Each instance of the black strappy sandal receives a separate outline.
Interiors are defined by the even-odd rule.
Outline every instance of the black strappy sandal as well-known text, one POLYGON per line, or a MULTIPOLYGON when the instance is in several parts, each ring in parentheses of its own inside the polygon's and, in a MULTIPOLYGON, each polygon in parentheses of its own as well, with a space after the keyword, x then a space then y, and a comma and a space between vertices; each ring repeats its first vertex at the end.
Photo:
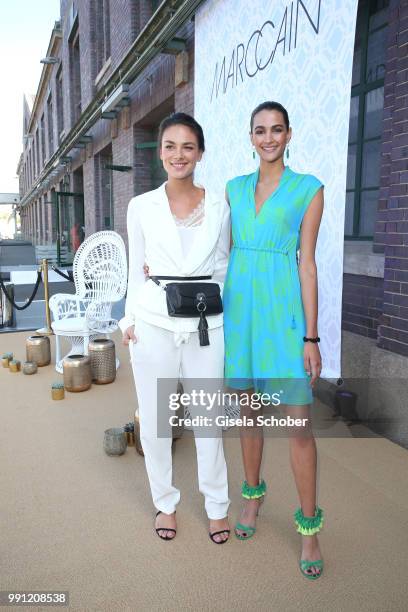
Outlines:
MULTIPOLYGON (((159 538, 163 540, 173 540, 175 537, 177 532, 176 529, 175 529, 163 527, 161 528, 155 528, 155 530, 159 538), (169 531, 174 533, 175 535, 172 537, 164 536, 159 533, 161 531, 169 531)), ((162 511, 158 511, 156 514, 156 518, 160 513, 161 515, 162 511)))
POLYGON ((226 529, 218 531, 212 533, 210 532, 209 531, 209 536, 212 542, 213 542, 216 544, 222 544, 226 543, 229 539, 230 531, 230 529, 226 529), (226 533, 228 534, 228 538, 227 539, 218 541, 214 539, 214 536, 219 535, 224 533, 226 533))

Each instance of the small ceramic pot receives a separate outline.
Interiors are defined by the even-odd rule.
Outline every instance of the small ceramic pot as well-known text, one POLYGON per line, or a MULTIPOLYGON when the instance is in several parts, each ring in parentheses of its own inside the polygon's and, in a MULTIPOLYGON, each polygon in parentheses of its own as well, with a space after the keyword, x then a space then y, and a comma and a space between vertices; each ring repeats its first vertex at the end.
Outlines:
POLYGON ((29 375, 35 374, 37 371, 37 364, 34 362, 27 361, 23 363, 23 365, 22 370, 24 374, 29 375))
POLYGON ((16 360, 11 360, 9 363, 9 370, 14 373, 19 372, 21 367, 21 365, 20 361, 16 360))
POLYGON ((120 455, 125 453, 127 446, 126 436, 123 428, 110 428, 105 431, 103 446, 105 453, 111 456, 120 455))

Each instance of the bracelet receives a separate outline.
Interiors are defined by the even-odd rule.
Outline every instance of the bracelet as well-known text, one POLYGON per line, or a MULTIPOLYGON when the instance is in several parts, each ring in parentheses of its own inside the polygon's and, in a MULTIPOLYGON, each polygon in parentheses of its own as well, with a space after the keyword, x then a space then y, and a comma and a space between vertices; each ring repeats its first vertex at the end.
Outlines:
POLYGON ((310 338, 304 336, 303 339, 304 343, 305 342, 319 343, 320 341, 320 337, 310 338))

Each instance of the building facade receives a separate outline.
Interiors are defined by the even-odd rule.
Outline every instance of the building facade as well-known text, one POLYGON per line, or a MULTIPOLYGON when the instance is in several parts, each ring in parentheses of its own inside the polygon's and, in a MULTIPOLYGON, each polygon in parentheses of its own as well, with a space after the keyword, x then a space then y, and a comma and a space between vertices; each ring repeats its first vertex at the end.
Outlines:
POLYGON ((127 204, 133 195, 153 188, 162 182, 163 172, 157 156, 156 138, 160 120, 173 111, 193 112, 193 42, 194 28, 191 18, 182 23, 175 37, 170 37, 160 49, 153 46, 157 36, 186 2, 169 2, 168 11, 161 10, 154 20, 154 15, 159 2, 148 0, 104 0, 100 2, 84 0, 61 0, 61 20, 56 22, 51 37, 39 86, 34 101, 24 98, 24 150, 19 166, 20 189, 23 200, 21 211, 23 233, 36 245, 48 245, 63 253, 62 262, 69 263, 84 236, 105 229, 114 229, 125 237, 127 204), (120 67, 135 66, 142 55, 139 48, 153 48, 150 61, 121 85, 120 67), (75 136, 75 129, 95 104, 96 116, 88 121, 89 128, 75 136), (114 88, 124 91, 105 113, 101 111, 114 88), (72 139, 72 147, 63 146, 68 136, 72 139))
MULTIPOLYGON (((163 180, 163 171, 157 155, 157 130, 162 118, 174 111, 194 112, 194 12, 203 0, 168 0, 164 2, 141 0, 61 0, 60 18, 52 33, 38 90, 33 102, 24 101, 24 150, 19 165, 22 233, 34 243, 54 247, 60 261, 69 263, 83 237, 97 231, 112 228, 126 238, 126 209, 131 196, 158 186, 163 180)), ((404 0, 359 0, 350 103, 349 155, 347 183, 343 301, 343 328, 376 340, 379 347, 408 356, 408 2, 404 0)))

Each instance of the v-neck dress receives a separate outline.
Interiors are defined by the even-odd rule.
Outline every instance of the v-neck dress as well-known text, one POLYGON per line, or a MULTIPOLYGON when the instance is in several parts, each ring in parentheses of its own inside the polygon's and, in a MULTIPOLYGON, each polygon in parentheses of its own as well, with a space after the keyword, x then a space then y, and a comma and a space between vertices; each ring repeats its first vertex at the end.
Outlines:
POLYGON ((303 360, 304 345, 303 338, 306 329, 297 264, 296 252, 300 245, 300 227, 306 210, 322 183, 312 175, 296 173, 286 166, 277 187, 256 215, 255 191, 259 176, 259 169, 253 174, 236 177, 227 183, 227 193, 230 204, 233 242, 223 297, 225 346, 225 376, 230 387, 241 389, 253 387, 258 391, 266 393, 283 392, 280 396, 281 403, 300 405, 311 403, 312 395, 303 360))

